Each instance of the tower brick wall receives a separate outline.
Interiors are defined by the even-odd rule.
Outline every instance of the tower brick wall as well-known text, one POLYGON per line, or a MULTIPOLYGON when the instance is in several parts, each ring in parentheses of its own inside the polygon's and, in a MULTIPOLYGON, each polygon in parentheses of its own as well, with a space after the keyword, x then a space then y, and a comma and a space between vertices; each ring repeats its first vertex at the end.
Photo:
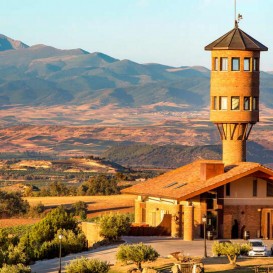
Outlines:
POLYGON ((225 164, 230 164, 239 162, 246 161, 246 141, 244 140, 222 140, 222 146, 223 154, 222 158, 224 163, 225 161, 225 164))
POLYGON ((259 98, 259 71, 254 70, 254 60, 260 58, 260 52, 258 51, 230 50, 212 50, 211 93, 211 103, 210 120, 217 125, 221 136, 223 148, 223 161, 226 165, 229 164, 246 161, 246 141, 254 124, 259 121, 259 110, 258 106, 259 98), (222 58, 227 58, 227 69, 224 71, 221 70, 221 62, 222 58), (232 63, 233 58, 237 58, 239 61, 239 68, 235 72, 232 63), (249 71, 245 71, 244 63, 245 59, 249 60, 249 71), (238 105, 235 110, 232 104, 234 99, 239 100, 238 105), (221 103, 223 96, 226 101, 225 108, 221 103), (248 100, 248 106, 246 106, 245 100, 248 100), (217 63, 214 59, 217 58, 217 63))

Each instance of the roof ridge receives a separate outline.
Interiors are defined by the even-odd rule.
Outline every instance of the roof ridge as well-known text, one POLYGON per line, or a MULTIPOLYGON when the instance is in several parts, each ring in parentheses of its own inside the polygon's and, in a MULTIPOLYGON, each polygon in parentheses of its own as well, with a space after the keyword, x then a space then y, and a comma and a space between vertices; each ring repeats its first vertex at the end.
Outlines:
POLYGON ((273 168, 272 170, 270 167, 265 166, 262 164, 260 164, 261 167, 265 169, 273 172, 273 168))
POLYGON ((237 28, 238 31, 242 41, 245 49, 246 49, 246 44, 243 36, 241 32, 243 32, 245 34, 240 28, 237 28))
MULTIPOLYGON (((235 35, 237 30, 238 30, 238 27, 236 27, 232 30, 230 30, 234 32, 233 33, 232 37, 231 37, 229 42, 228 47, 230 46, 233 39, 235 35)), ((228 36, 228 35, 227 34, 227 36, 228 36)))

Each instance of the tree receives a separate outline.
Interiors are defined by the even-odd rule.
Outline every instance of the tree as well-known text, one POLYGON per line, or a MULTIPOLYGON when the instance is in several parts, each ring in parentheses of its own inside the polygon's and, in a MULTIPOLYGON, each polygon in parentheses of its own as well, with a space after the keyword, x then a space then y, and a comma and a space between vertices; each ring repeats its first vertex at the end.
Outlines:
POLYGON ((69 194, 69 190, 67 186, 63 183, 59 182, 54 182, 49 185, 49 192, 50 196, 65 196, 69 194))
POLYGON ((72 211, 75 216, 81 216, 79 217, 83 220, 86 219, 87 215, 87 205, 86 203, 82 201, 79 201, 73 204, 72 205, 72 211))
POLYGON ((99 219, 99 223, 101 231, 100 230, 100 235, 104 237, 108 240, 111 241, 115 241, 119 240, 122 235, 127 235, 130 229, 131 222, 130 218, 128 214, 114 214, 110 213, 112 214, 106 214, 100 217, 99 219))
POLYGON ((24 214, 28 211, 29 207, 29 205, 27 201, 23 200, 18 192, 10 192, 1 191, 0 189, 0 217, 9 217, 20 214, 24 214))
POLYGON ((236 265, 236 262, 237 258, 239 255, 248 251, 252 248, 251 247, 249 244, 244 244, 240 245, 239 243, 224 243, 214 242, 213 246, 212 247, 212 251, 214 255, 222 255, 227 256, 228 259, 231 265, 236 265))
POLYGON ((126 244, 119 246, 116 257, 117 257, 117 259, 123 262, 134 262, 139 270, 141 270, 141 263, 149 261, 155 261, 159 256, 158 252, 150 246, 149 245, 145 245, 142 243, 138 243, 140 244, 134 244, 130 245, 126 244))
POLYGON ((82 258, 73 260, 69 264, 65 266, 66 273, 80 273, 78 272, 85 273, 106 273, 109 271, 110 267, 110 266, 107 262, 98 260, 99 259, 90 259, 83 257, 82 258))
POLYGON ((78 194, 87 195, 107 195, 118 194, 119 192, 119 188, 117 184, 117 182, 118 182, 116 177, 110 177, 102 174, 95 177, 91 178, 86 182, 80 186, 78 190, 78 194))

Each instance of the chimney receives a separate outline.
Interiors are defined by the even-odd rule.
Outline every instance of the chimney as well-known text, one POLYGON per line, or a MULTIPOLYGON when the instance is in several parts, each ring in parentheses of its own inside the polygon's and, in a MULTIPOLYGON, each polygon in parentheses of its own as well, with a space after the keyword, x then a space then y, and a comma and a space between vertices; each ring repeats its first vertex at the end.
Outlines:
POLYGON ((204 181, 216 176, 224 173, 224 163, 209 162, 205 162, 200 164, 200 179, 204 181))

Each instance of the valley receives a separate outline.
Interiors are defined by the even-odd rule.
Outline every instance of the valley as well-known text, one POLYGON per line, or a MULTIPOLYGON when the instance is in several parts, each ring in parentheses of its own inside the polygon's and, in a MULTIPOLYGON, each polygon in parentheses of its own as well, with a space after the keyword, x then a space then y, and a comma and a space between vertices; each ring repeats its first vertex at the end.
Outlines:
MULTIPOLYGON (((207 108, 190 111, 186 108, 183 112, 183 106, 162 103, 156 105, 137 108, 119 108, 115 105, 93 108, 89 105, 73 106, 55 106, 47 107, 41 106, 37 107, 31 106, 27 107, 15 106, 0 110, 0 117, 2 125, 0 129, 0 158, 7 158, 19 156, 23 153, 39 152, 42 156, 61 157, 100 155, 114 146, 138 144, 157 145, 161 146, 172 145, 201 146, 205 145, 220 144, 220 140, 216 126, 209 121, 209 113, 207 108), (11 113, 17 121, 17 124, 7 121, 11 113), (174 107, 180 107, 178 111, 173 111, 174 107), (60 121, 56 122, 57 117, 63 117, 60 121), (173 110, 165 110, 167 106, 173 110), (93 121, 93 124, 88 124, 88 121, 93 121), (160 106, 160 111, 155 110, 160 106)), ((273 136, 271 132, 273 125, 273 109, 262 107, 260 122, 254 126, 249 140, 257 143, 269 150, 273 150, 273 136)))

